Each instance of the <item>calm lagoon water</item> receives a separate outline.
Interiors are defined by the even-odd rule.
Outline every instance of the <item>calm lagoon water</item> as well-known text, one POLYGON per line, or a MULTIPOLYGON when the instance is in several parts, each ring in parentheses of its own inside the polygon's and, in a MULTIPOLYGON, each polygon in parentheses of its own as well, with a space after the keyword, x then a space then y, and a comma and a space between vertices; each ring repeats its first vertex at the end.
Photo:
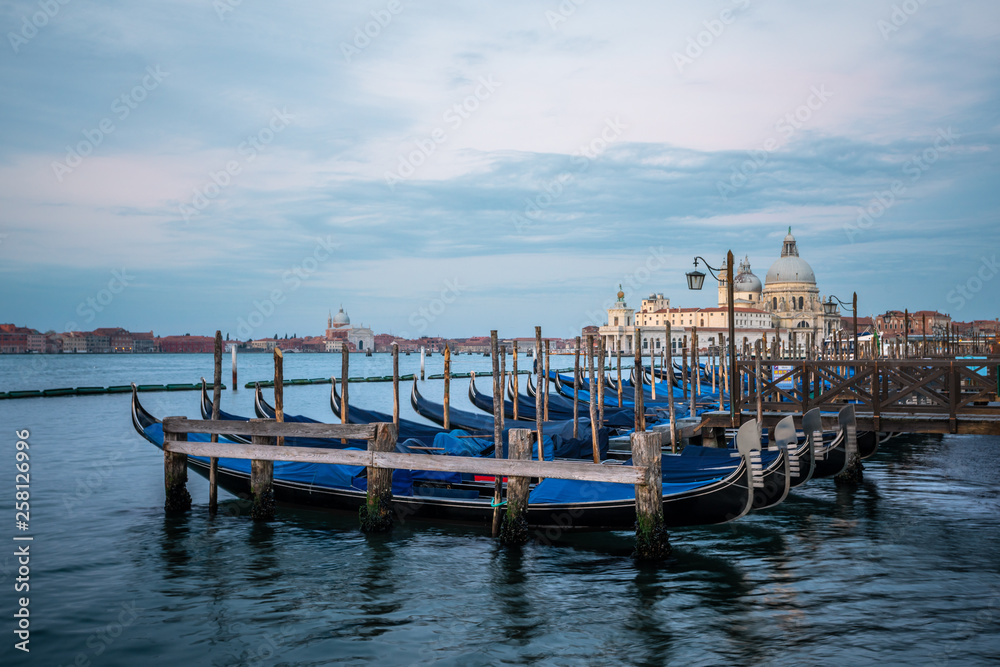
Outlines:
MULTIPOLYGON (((998 664, 1000 654, 1000 438, 916 436, 895 439, 866 464, 864 485, 856 490, 837 489, 829 479, 811 482, 778 507, 720 527, 677 530, 671 534, 675 557, 661 567, 640 567, 631 560, 631 533, 587 534, 513 551, 500 550, 482 528, 407 522, 388 535, 361 535, 354 516, 281 508, 273 524, 253 525, 240 500, 221 492, 221 512, 207 518, 207 482, 195 475, 188 482, 196 505, 188 517, 167 519, 162 512, 162 455, 131 429, 128 395, 0 400, 0 456, 8 499, 14 496, 15 430, 30 430, 31 476, 30 655, 14 649, 15 571, 13 502, 1 520, 0 586, 0 665, 196 665, 455 664, 670 664, 936 665, 998 664)), ((193 382, 213 369, 210 355, 0 357, 0 390, 137 383, 193 382)), ((285 388, 286 411, 330 420, 328 385, 285 388)), ((339 355, 288 354, 285 378, 322 376, 340 372, 339 355)), ((153 414, 198 416, 197 392, 141 394, 153 414)), ((391 409, 389 384, 353 384, 350 400, 368 408, 391 409)), ((271 377, 270 355, 240 356, 240 382, 271 377)), ((385 375, 392 371, 388 355, 351 358, 351 375, 385 375)), ((224 410, 252 414, 252 390, 224 391, 224 410)), ((489 360, 478 355, 456 357, 455 371, 489 368, 489 360)), ((465 383, 453 382, 454 404, 465 408, 465 383)), ((401 357, 404 374, 418 369, 419 356, 401 357)), ((421 391, 438 398, 442 383, 429 380, 421 391)), ((428 359, 428 373, 441 372, 442 357, 428 359)), ((415 418, 404 395, 403 415, 415 418)))

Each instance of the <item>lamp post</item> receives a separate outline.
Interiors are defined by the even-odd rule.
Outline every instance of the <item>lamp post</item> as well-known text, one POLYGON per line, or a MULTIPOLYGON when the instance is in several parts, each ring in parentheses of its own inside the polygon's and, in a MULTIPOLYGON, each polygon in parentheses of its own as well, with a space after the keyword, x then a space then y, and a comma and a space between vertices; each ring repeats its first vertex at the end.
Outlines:
MULTIPOLYGON (((727 286, 729 354, 729 408, 732 427, 737 427, 735 411, 735 402, 737 378, 737 370, 735 346, 734 286, 733 269, 734 257, 731 249, 727 255, 725 282, 727 286)), ((705 274, 696 269, 686 274, 689 290, 701 290, 704 283, 705 274)), ((722 279, 715 273, 722 269, 715 269, 702 257, 696 255, 693 266, 697 267, 700 259, 716 279, 722 279)))
MULTIPOLYGON (((851 306, 853 314, 853 333, 854 359, 858 360, 858 338, 857 315, 857 293, 854 292, 851 306)), ((838 309, 837 304, 847 308, 847 303, 832 294, 828 296, 828 301, 824 303, 825 312, 829 315, 833 315, 837 313, 838 309)))

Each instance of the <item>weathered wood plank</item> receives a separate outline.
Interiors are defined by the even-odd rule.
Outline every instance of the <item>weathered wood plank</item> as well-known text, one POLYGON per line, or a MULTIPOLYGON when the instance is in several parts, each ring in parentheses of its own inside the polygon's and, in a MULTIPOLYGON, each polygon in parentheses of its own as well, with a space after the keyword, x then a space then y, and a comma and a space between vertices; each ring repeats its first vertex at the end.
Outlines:
POLYGON ((633 484, 646 482, 645 468, 631 466, 555 461, 521 461, 504 459, 429 455, 287 446, 281 448, 233 443, 216 443, 168 440, 163 447, 167 453, 228 458, 304 462, 384 468, 466 473, 483 475, 532 477, 633 484))
POLYGON ((298 437, 373 439, 376 433, 375 424, 333 424, 257 422, 250 422, 211 420, 195 420, 182 417, 167 417, 164 421, 164 430, 176 433, 229 434, 298 437))

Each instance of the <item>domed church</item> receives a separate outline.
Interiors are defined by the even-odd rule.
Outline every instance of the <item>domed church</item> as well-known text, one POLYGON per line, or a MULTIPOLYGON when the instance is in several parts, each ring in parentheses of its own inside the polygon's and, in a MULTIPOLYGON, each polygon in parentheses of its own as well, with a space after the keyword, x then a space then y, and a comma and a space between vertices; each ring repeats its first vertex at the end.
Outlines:
POLYGON ((767 273, 762 293, 763 309, 771 313, 777 327, 781 329, 809 331, 820 337, 825 337, 841 324, 839 313, 833 316, 827 316, 824 311, 823 302, 816 284, 816 277, 810 265, 800 257, 796 241, 790 229, 784 239, 781 255, 771 266, 767 273))
POLYGON ((329 314, 325 336, 326 340, 326 350, 332 352, 341 350, 345 343, 349 343, 348 347, 358 351, 374 350, 374 333, 369 327, 353 327, 348 315, 341 306, 336 315, 329 314))

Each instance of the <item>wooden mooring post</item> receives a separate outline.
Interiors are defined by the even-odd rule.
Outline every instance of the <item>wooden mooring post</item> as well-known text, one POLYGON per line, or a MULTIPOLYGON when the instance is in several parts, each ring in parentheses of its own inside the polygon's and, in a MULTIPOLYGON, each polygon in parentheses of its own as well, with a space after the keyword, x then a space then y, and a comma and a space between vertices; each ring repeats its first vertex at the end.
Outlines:
POLYGON ((645 432, 646 426, 644 407, 644 393, 643 370, 641 358, 641 333, 639 327, 635 327, 634 335, 635 351, 634 368, 636 381, 635 386, 635 399, 634 403, 635 421, 635 428, 636 432, 645 432))
MULTIPOLYGON (((494 446, 495 458, 502 458, 502 442, 503 426, 502 422, 503 410, 503 403, 501 389, 503 380, 501 376, 498 346, 498 330, 491 330, 491 346, 492 368, 494 425, 494 446)), ((496 538, 499 534, 500 522, 500 508, 502 488, 502 479, 499 475, 495 477, 492 526, 492 537, 496 538)))
POLYGON ((425 363, 426 351, 424 347, 421 347, 420 352, 420 380, 423 381, 425 380, 425 363))
POLYGON ((668 322, 665 327, 666 338, 665 363, 665 368, 667 369, 668 387, 667 397, 670 426, 671 452, 676 454, 677 450, 677 429, 674 400, 672 351, 671 336, 671 324, 668 322))
MULTIPOLYGON (((544 461, 543 442, 543 415, 542 394, 536 391, 535 411, 536 415, 536 432, 538 456, 539 462, 544 461)), ((535 330, 535 351, 533 359, 536 373, 540 367, 539 360, 539 353, 542 348, 541 327, 536 325, 535 330)))
MULTIPOLYGON (((273 461, 253 459, 251 463, 251 505, 250 516, 255 521, 269 521, 274 518, 275 506, 273 487, 273 461)), ((253 446, 272 446, 272 437, 264 435, 254 435, 250 437, 253 446)), ((273 422, 276 420, 266 419, 250 419, 251 423, 273 422)))
POLYGON ((598 336, 598 357, 599 379, 600 391, 598 403, 598 425, 601 426, 604 424, 605 372, 605 353, 604 336, 598 336))
MULTIPOLYGON (((284 421, 283 416, 283 353, 280 348, 274 347, 274 398, 275 418, 276 422, 280 423, 284 421)), ((277 446, 284 446, 284 436, 277 436, 276 441, 277 446)))
MULTIPOLYGON (((214 358, 214 372, 212 414, 212 420, 218 420, 221 408, 221 373, 223 345, 221 331, 217 330, 215 335, 214 358)), ((209 471, 209 514, 214 515, 217 510, 217 491, 218 457, 211 457, 209 471)), ((218 435, 213 433, 210 437, 210 442, 218 442, 218 435)), ((233 385, 235 389, 235 346, 234 349, 234 365, 233 369, 234 379, 233 385)))
MULTIPOLYGON (((506 508, 502 524, 498 535, 500 543, 506 546, 519 546, 525 544, 528 540, 528 525, 526 517, 527 512, 530 478, 519 476, 508 476, 506 508)), ((528 429, 511 429, 509 433, 508 460, 526 461, 531 459, 532 432, 528 429)))
MULTIPOLYGON (((391 529, 393 522, 392 499, 392 468, 367 466, 367 484, 366 503, 359 508, 359 516, 362 532, 384 532, 391 529)), ((396 425, 381 423, 377 425, 375 438, 368 441, 368 451, 373 452, 392 452, 395 448, 398 432, 396 425)))
POLYGON ((237 381, 237 353, 238 343, 234 341, 231 347, 232 367, 232 391, 237 391, 238 386, 237 381))
MULTIPOLYGON (((544 375, 543 381, 544 403, 544 420, 549 422, 549 392, 550 356, 550 340, 546 339, 545 344, 544 375)), ((540 388, 536 387, 536 391, 540 388)))
MULTIPOLYGON (((165 501, 164 508, 167 513, 182 513, 188 511, 191 507, 192 499, 186 487, 187 477, 187 455, 164 451, 164 469, 165 501)), ((163 436, 165 442, 169 440, 187 441, 187 433, 174 433, 164 429, 163 436)))
POLYGON ((636 523, 636 544, 635 559, 642 561, 659 561, 669 556, 671 549, 664 521, 662 495, 661 450, 659 434, 652 432, 632 433, 631 440, 632 457, 635 466, 646 468, 645 484, 635 484, 636 523))
POLYGON ((399 398, 399 347, 397 342, 392 342, 392 349, 393 371, 393 422, 398 428, 399 422, 400 405, 399 398))
POLYGON ((573 439, 579 438, 578 427, 578 420, 579 388, 581 383, 580 368, 580 359, 581 337, 576 335, 575 341, 574 364, 573 412, 573 439))
POLYGON ((623 407, 623 386, 621 368, 621 339, 619 336, 616 346, 617 385, 617 405, 619 408, 623 407))
POLYGON ((451 366, 450 346, 446 344, 444 350, 444 385, 443 408, 443 427, 445 431, 450 430, 450 388, 451 366))
POLYGON ((512 381, 514 390, 513 411, 512 417, 514 421, 518 421, 519 417, 518 396, 519 398, 518 354, 518 344, 516 339, 512 343, 512 381))
MULTIPOLYGON (((597 416, 597 402, 598 392, 594 369, 594 343, 592 334, 587 334, 587 364, 589 387, 589 415, 592 444, 592 453, 594 462, 600 464, 600 457, 598 439, 598 430, 599 424, 597 416)), ((599 390, 603 395, 603 386, 599 390)))
MULTIPOLYGON (((348 384, 349 362, 349 354, 346 341, 343 341, 341 348, 341 354, 342 360, 340 384, 341 382, 341 400, 340 415, 342 424, 348 424, 348 384)), ((342 439, 340 444, 346 444, 348 440, 342 439)), ((423 368, 423 362, 420 367, 423 368)), ((421 377, 423 380, 423 371, 421 377)))

